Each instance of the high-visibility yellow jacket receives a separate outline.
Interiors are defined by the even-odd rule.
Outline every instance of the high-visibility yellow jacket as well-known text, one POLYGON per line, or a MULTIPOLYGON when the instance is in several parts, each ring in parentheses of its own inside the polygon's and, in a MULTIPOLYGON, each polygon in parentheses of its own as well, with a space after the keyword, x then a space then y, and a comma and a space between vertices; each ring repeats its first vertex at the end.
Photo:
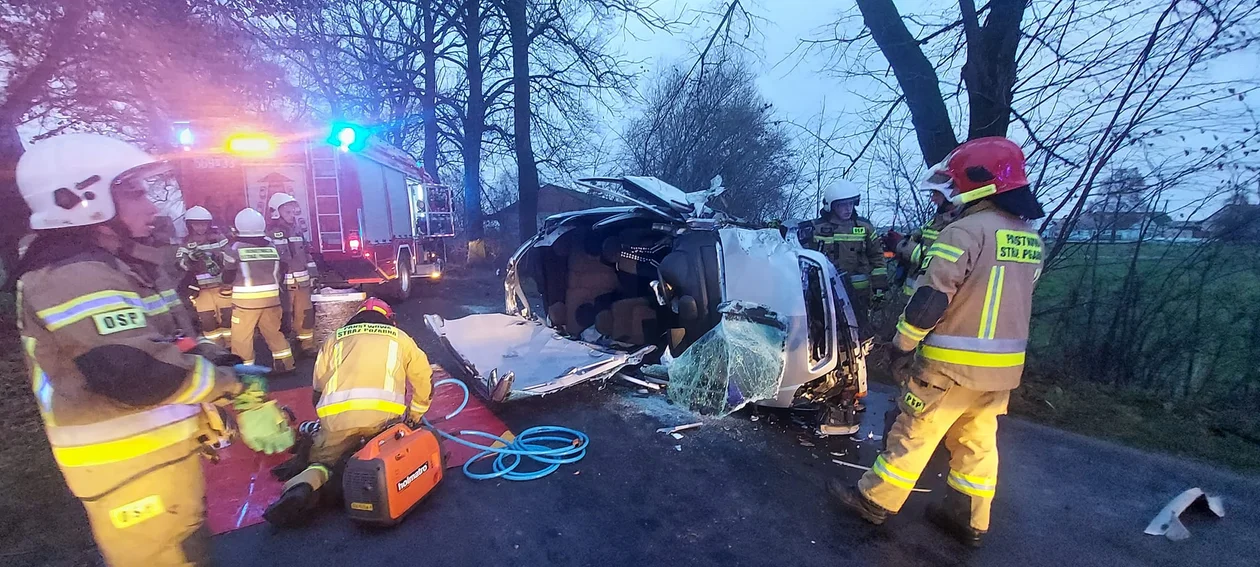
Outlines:
POLYGON ((928 265, 920 288, 911 299, 897 327, 895 346, 906 352, 918 346, 918 355, 925 366, 943 374, 964 387, 980 391, 1012 390, 1020 383, 1029 333, 1033 289, 1041 271, 1043 246, 1038 235, 1027 222, 998 209, 988 201, 981 201, 965 210, 960 218, 944 229, 928 254, 928 265), (942 295, 947 301, 947 305, 938 315, 932 297, 942 295))
POLYGON ((180 268, 186 272, 190 272, 194 274, 197 286, 202 289, 219 287, 223 283, 221 270, 224 262, 223 257, 224 249, 229 246, 229 240, 216 228, 210 228, 205 234, 198 236, 191 233, 187 236, 177 251, 177 256, 180 268), (212 266, 219 270, 211 270, 212 266))
POLYGON ((357 323, 342 327, 326 340, 318 354, 313 374, 313 390, 321 393, 316 408, 322 427, 338 430, 379 426, 410 412, 409 419, 419 419, 428 409, 432 399, 431 367, 425 354, 406 333, 391 324, 357 323), (413 390, 410 405, 404 403, 407 385, 413 390))
POLYGON ((315 274, 316 266, 310 253, 308 244, 300 230, 279 220, 273 220, 272 225, 268 230, 268 238, 284 259, 286 266, 283 282, 287 285, 297 285, 303 287, 309 287, 311 283, 311 277, 315 274))
POLYGON ((232 300, 235 307, 255 309, 280 306, 280 279, 282 271, 282 260, 278 251, 265 238, 242 238, 224 249, 225 273, 225 281, 230 281, 232 285, 232 300))
POLYGON ((149 274, 152 270, 92 245, 75 252, 43 251, 43 259, 28 262, 17 286, 21 333, 33 390, 55 458, 73 492, 80 497, 93 496, 119 485, 142 471, 189 455, 200 447, 195 437, 200 425, 201 404, 238 391, 240 387, 231 369, 217 368, 203 357, 183 353, 173 342, 177 336, 195 336, 191 329, 179 328, 173 310, 182 308, 174 290, 161 288, 149 274))
POLYGON ((869 221, 856 215, 845 221, 838 220, 829 214, 805 223, 798 230, 803 246, 821 252, 831 260, 838 270, 846 272, 855 288, 861 290, 873 287, 882 290, 888 287, 887 271, 882 245, 874 227, 869 221))
POLYGON ((896 251, 897 258, 907 270, 907 274, 903 291, 908 295, 912 295, 919 284, 918 280, 925 270, 927 252, 937 240, 941 231, 958 217, 960 209, 954 208, 947 211, 939 212, 922 227, 917 229, 897 244, 896 251))

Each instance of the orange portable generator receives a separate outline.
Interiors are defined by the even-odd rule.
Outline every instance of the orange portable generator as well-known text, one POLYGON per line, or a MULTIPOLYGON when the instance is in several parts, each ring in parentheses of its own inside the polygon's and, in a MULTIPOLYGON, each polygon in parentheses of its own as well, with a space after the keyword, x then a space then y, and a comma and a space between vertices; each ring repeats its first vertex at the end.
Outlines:
POLYGON ((355 520, 384 525, 395 525, 438 485, 444 475, 444 462, 439 439, 435 433, 428 429, 413 430, 401 422, 385 430, 352 456, 345 468, 343 478, 344 499, 348 516, 355 520))

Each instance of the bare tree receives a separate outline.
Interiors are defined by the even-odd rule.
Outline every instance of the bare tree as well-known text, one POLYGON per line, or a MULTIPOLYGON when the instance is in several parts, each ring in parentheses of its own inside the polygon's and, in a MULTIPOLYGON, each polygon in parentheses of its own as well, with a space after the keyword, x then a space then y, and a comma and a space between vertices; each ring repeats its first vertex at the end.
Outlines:
MULTIPOLYGON (((130 3, 125 10, 101 0, 38 1, 0 4, 0 20, 5 22, 0 38, 0 202, 19 219, 28 213, 13 184, 13 169, 24 148, 17 127, 29 124, 45 137, 68 131, 97 131, 121 136, 161 152, 172 146, 170 121, 203 110, 240 118, 257 118, 274 112, 286 96, 280 70, 259 57, 249 39, 217 19, 214 2, 178 2, 151 0, 130 3)), ((0 230, 0 247, 6 264, 11 264, 16 254, 16 240, 25 230, 24 223, 6 223, 0 230)))
POLYGON ((630 121, 625 136, 625 169, 640 174, 656 176, 687 191, 707 189, 712 178, 720 175, 726 188, 724 196, 726 212, 743 218, 764 220, 783 213, 786 199, 784 191, 795 182, 797 173, 789 137, 756 87, 755 77, 745 64, 735 58, 720 65, 715 65, 702 75, 689 79, 684 68, 675 66, 664 71, 647 94, 643 115, 630 121))
POLYGON ((589 102, 628 88, 633 77, 629 64, 611 49, 605 27, 619 18, 632 18, 657 28, 667 24, 648 7, 640 6, 637 0, 499 0, 508 29, 512 55, 513 137, 518 173, 520 238, 527 238, 537 231, 537 195, 539 188, 539 164, 563 171, 575 157, 574 150, 586 146, 582 135, 591 132, 589 102), (543 156, 536 155, 535 134, 545 141, 543 156))

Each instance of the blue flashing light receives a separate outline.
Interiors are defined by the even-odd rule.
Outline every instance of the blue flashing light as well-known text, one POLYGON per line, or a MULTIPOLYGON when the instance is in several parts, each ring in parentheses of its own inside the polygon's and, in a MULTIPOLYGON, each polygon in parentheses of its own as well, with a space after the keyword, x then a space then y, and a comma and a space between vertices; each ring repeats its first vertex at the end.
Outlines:
POLYGON ((333 124, 330 136, 326 140, 329 144, 337 147, 344 152, 357 152, 361 151, 366 147, 368 139, 371 133, 368 129, 360 125, 351 123, 341 122, 333 124))

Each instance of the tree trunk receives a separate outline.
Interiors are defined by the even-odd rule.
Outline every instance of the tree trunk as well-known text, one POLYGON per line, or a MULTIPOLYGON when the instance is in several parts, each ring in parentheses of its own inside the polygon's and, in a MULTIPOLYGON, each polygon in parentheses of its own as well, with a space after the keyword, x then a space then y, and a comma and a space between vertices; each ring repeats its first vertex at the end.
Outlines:
POLYGON ((967 61, 962 70, 962 76, 968 91, 970 116, 969 139, 991 136, 1005 136, 1010 125, 1012 92, 1016 76, 1016 58, 1020 35, 1020 25, 1028 0, 992 0, 988 5, 989 10, 984 26, 980 28, 973 0, 959 0, 967 41, 967 61))
POLYGON ((905 96, 921 151, 928 165, 937 163, 958 145, 957 139, 940 88, 937 74, 932 64, 923 53, 917 41, 908 30, 892 0, 856 0, 865 24, 870 31, 874 40, 889 63, 905 96))
POLYGON ((514 139, 518 172, 519 191, 518 196, 519 228, 518 238, 523 241, 537 233, 537 212, 539 185, 538 173, 531 138, 531 110, 529 56, 530 31, 527 16, 527 0, 505 0, 505 13, 509 26, 512 54, 514 121, 514 139))
POLYGON ((463 127, 464 197, 465 230, 469 241, 481 240, 484 236, 481 196, 481 179, 480 174, 482 139, 485 123, 484 76, 481 58, 482 22, 480 0, 466 0, 462 16, 465 29, 467 75, 469 90, 463 127))
POLYGON ((436 105, 438 84, 436 71, 438 38, 436 30, 437 14, 432 2, 421 2, 424 29, 423 60, 422 72, 423 80, 423 91, 421 95, 421 110, 424 138, 422 154, 422 166, 435 182, 439 180, 437 159, 438 153, 438 125, 436 111, 436 105))
POLYGON ((6 216, 11 222, 0 223, 0 265, 3 269, 0 284, 0 289, 11 290, 15 282, 12 271, 18 256, 18 241, 28 231, 30 211, 18 190, 14 174, 16 165, 24 150, 15 122, 12 116, 0 115, 0 207, 7 211, 6 216))

